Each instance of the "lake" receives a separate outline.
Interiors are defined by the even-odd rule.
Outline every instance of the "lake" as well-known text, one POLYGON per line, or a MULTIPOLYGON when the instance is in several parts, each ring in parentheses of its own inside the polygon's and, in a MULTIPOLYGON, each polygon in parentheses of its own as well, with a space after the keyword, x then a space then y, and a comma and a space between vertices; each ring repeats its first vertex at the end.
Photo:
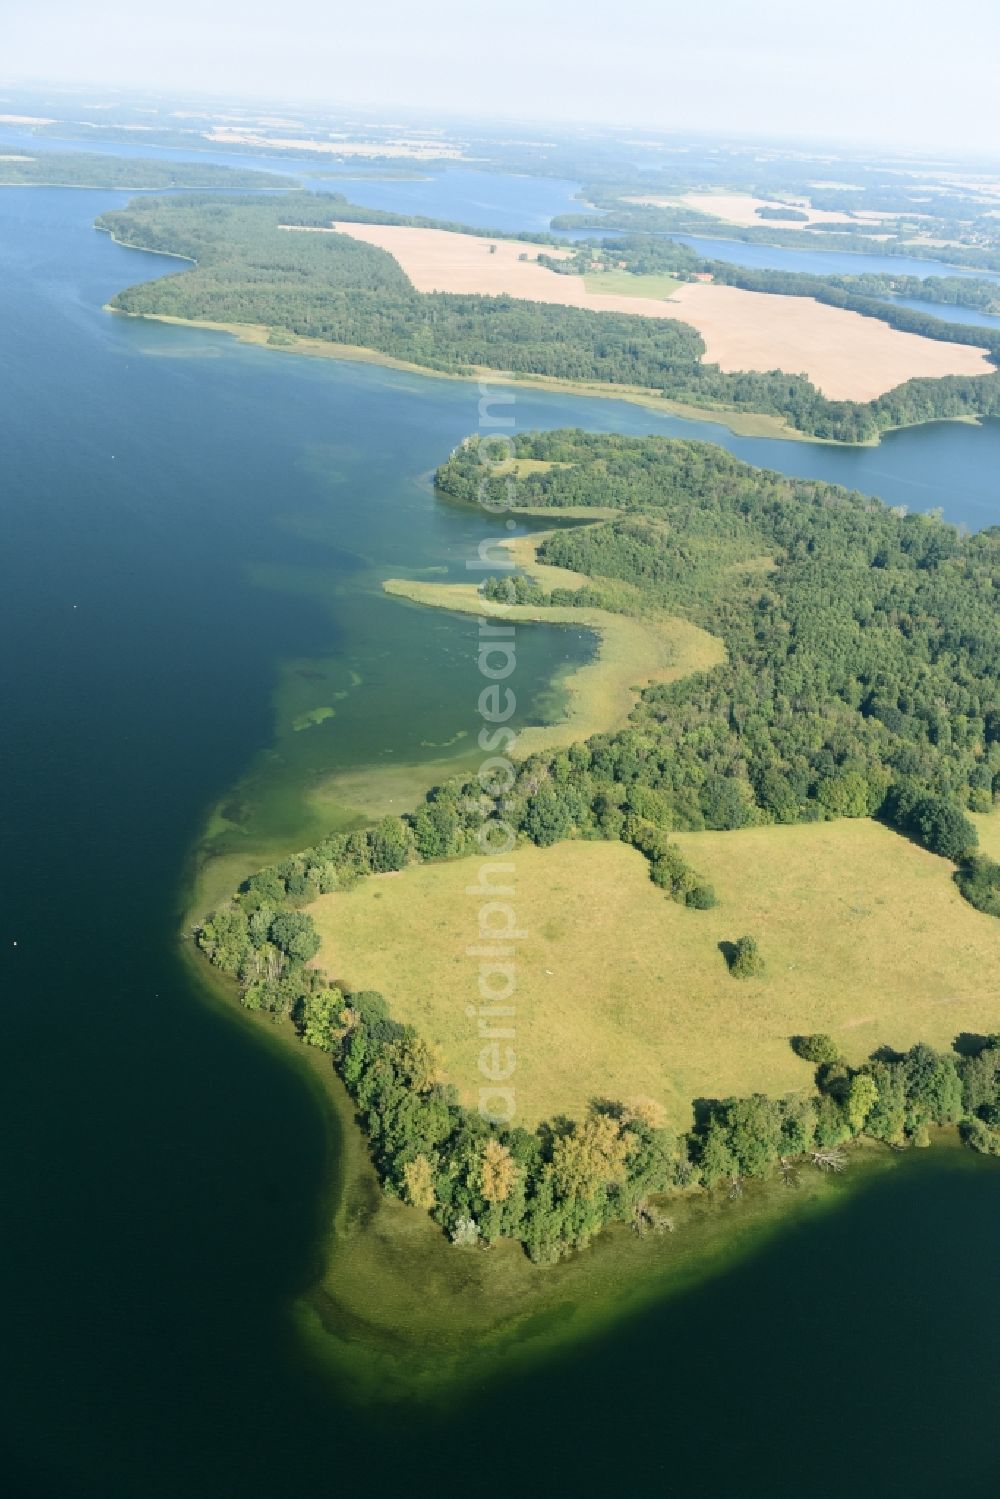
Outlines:
POLYGON ((703 257, 758 269, 783 270, 821 275, 874 274, 915 276, 919 278, 957 276, 1000 281, 1000 273, 954 266, 940 260, 880 254, 875 251, 868 253, 797 248, 681 234, 670 234, 670 238, 687 245, 703 257))
POLYGON ((203 163, 268 172, 294 177, 298 185, 315 192, 339 192, 363 206, 456 221, 475 227, 512 233, 547 230, 553 216, 580 211, 579 184, 562 179, 483 171, 467 166, 424 168, 420 163, 402 160, 396 170, 415 173, 412 178, 394 177, 374 166, 368 175, 351 177, 342 165, 325 165, 320 156, 264 155, 220 150, 153 147, 146 143, 70 141, 35 135, 29 129, 0 125, 0 147, 35 152, 83 152, 123 158, 203 163))
POLYGON ((902 306, 948 322, 1000 330, 1000 317, 982 312, 976 309, 962 306, 930 302, 911 298, 891 297, 891 305, 902 306))
MULTIPOLYGON (((457 577, 488 528, 481 516, 435 501, 428 472, 479 419, 476 386, 241 347, 225 337, 113 318, 100 308, 121 285, 163 272, 164 261, 116 245, 90 228, 95 215, 125 199, 111 193, 18 188, 0 192, 0 393, 2 397, 0 599, 3 1074, 0 1104, 4 1298, 3 1474, 15 1499, 272 1499, 275 1494, 602 1494, 627 1481, 657 1494, 770 1496, 855 1494, 987 1497, 996 1491, 995 1352, 1000 1329, 993 1263, 1000 1222, 1000 1167, 964 1152, 915 1153, 821 1219, 796 1219, 745 1256, 735 1215, 732 1259, 700 1286, 670 1295, 514 1380, 471 1384, 449 1407, 356 1406, 305 1359, 289 1309, 314 1282, 341 1146, 319 1095, 290 1058, 204 994, 176 939, 197 849, 239 859, 304 838, 320 815, 302 792, 376 763, 411 766, 461 757, 475 720, 474 622, 385 599, 379 581, 390 573, 457 577), (335 712, 310 728, 294 726, 318 706, 335 712)), ((516 391, 517 426, 574 425, 707 436, 754 460, 862 485, 916 509, 938 504, 973 526, 1000 521, 1000 429, 942 425, 896 434, 874 450, 734 438, 719 426, 674 421, 631 404, 516 391)), ((523 630, 518 682, 526 721, 557 710, 551 681, 593 648, 584 631, 523 630)))

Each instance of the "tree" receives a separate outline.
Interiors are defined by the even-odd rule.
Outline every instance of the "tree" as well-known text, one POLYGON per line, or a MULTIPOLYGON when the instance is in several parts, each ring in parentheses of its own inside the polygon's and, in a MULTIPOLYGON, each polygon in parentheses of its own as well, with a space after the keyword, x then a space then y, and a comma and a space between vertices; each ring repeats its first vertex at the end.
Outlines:
POLYGON ((517 1179, 517 1168, 509 1148, 493 1138, 484 1143, 480 1162, 479 1183, 483 1198, 492 1205, 504 1202, 509 1198, 517 1179))
POLYGON ((702 810, 706 826, 711 829, 726 830, 737 829, 746 825, 752 819, 748 801, 739 784, 731 778, 712 775, 703 787, 700 798, 702 810))
POLYGON ((270 930, 270 940, 293 960, 304 963, 314 957, 319 950, 320 939, 312 919, 305 911, 282 910, 273 919, 270 930))
POLYGON ((913 814, 913 824, 927 848, 940 856, 957 861, 978 845, 978 833, 975 827, 959 807, 941 797, 929 796, 919 800, 913 814))
POLYGON ((973 906, 989 915, 1000 917, 1000 864, 985 856, 968 857, 960 869, 956 872, 955 879, 962 894, 973 906))
POLYGON ((728 960, 730 972, 734 977, 743 979, 763 976, 765 964, 755 939, 749 935, 744 935, 738 939, 728 956, 728 960))
POLYGON ((226 973, 237 974, 251 947, 247 915, 241 906, 230 904, 219 909, 210 920, 205 923, 198 933, 198 942, 212 962, 226 973))
POLYGON ((404 1165, 402 1170, 405 1196, 408 1203, 416 1208, 429 1210, 434 1206, 436 1199, 433 1181, 433 1170, 431 1162, 425 1154, 419 1154, 404 1165))
POLYGON ((977 1054, 963 1058, 960 1067, 963 1093, 962 1099, 964 1112, 969 1115, 979 1115, 985 1110, 996 1106, 1000 1092, 1000 1046, 992 1044, 983 1047, 977 1054))
POLYGON ((273 907, 279 904, 285 899, 286 893, 285 883, 275 868, 266 868, 250 876, 245 885, 247 907, 255 908, 265 902, 273 907))
POLYGON ((755 1094, 750 1097, 729 1100, 723 1105, 730 1149, 736 1161, 739 1176, 762 1178, 768 1175, 782 1152, 783 1134, 782 1110, 779 1103, 762 1094, 755 1094))
POLYGON ((537 845, 543 847, 550 846, 568 835, 571 827, 570 815, 564 802, 551 786, 543 786, 529 799, 524 820, 524 829, 530 839, 537 845))
POLYGON ((370 832, 370 858, 372 873, 393 872, 402 869, 409 860, 413 846, 413 836, 407 825, 399 817, 387 816, 370 832))
POLYGON ((869 816, 874 809, 871 803, 871 796, 868 781, 859 771, 849 771, 825 778, 818 787, 817 798, 822 806, 834 817, 856 818, 869 816))
POLYGON ((344 1006, 343 995, 339 989, 324 987, 302 994, 296 1009, 296 1019, 302 1039, 308 1044, 328 1052, 333 1052, 342 1024, 344 1006))
POLYGON ((900 1065, 880 1060, 868 1063, 866 1070, 873 1079, 877 1089, 877 1099, 866 1121, 866 1134, 892 1145, 903 1143, 907 1112, 905 1083, 900 1065))
POLYGON ((907 1101, 908 1129, 932 1122, 939 1124, 953 1123, 962 1115, 962 1085, 954 1058, 949 1055, 941 1055, 927 1045, 918 1043, 903 1057, 902 1068, 907 1101))
POLYGON ((978 1118, 974 1118, 963 1125, 963 1137, 968 1145, 980 1153, 992 1156, 1000 1156, 1000 1127, 989 1124, 978 1118))
POLYGON ((444 1071, 440 1052, 438 1048, 411 1033, 403 1039, 393 1042, 387 1049, 397 1073, 416 1094, 428 1093, 444 1081, 444 1071))
POLYGON ((857 1135, 862 1133, 866 1123, 878 1099, 878 1089, 872 1077, 864 1072, 858 1072, 851 1080, 845 1101, 846 1113, 852 1134, 857 1135))
POLYGON ((713 909, 717 903, 717 899, 714 888, 710 883, 697 883, 685 892, 684 904, 689 907, 701 910, 713 909))
POLYGON ((605 1187, 625 1181, 627 1160, 632 1139, 630 1132, 621 1130, 618 1120, 606 1114, 592 1114, 584 1123, 554 1142, 552 1159, 554 1184, 561 1197, 593 1201, 605 1187))
POLYGON ((840 1048, 831 1036, 825 1033, 816 1033, 808 1035, 797 1036, 792 1039, 792 1046, 797 1055, 807 1061, 818 1065, 837 1062, 841 1059, 840 1048))
POLYGON ((706 1187, 713 1188, 723 1181, 732 1180, 738 1173, 737 1163, 730 1146, 728 1131, 724 1121, 714 1114, 698 1141, 698 1169, 701 1180, 706 1187))

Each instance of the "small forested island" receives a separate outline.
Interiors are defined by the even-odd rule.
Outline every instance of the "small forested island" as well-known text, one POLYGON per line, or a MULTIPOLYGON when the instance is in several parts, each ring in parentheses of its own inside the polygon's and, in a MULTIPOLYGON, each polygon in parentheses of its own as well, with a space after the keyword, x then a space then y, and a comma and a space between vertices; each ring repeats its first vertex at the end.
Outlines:
MULTIPOLYGON (((541 378, 613 393, 639 393, 700 412, 753 416, 783 424, 785 432, 842 442, 873 442, 888 429, 933 419, 982 417, 1000 413, 1000 373, 912 378, 869 401, 829 400, 802 374, 722 369, 704 361, 705 343, 694 327, 671 316, 637 316, 497 295, 417 291, 392 254, 342 233, 293 233, 330 227, 331 222, 402 225, 452 230, 466 227, 357 207, 338 194, 296 195, 150 198, 101 216, 97 225, 125 244, 189 258, 194 268, 123 290, 111 302, 112 309, 132 315, 179 319, 252 333, 273 346, 363 350, 422 369, 466 377, 487 370, 522 379, 541 378)), ((810 297, 888 324, 901 331, 986 348, 993 365, 1000 361, 1000 342, 989 330, 960 328, 818 277, 743 270, 700 260, 682 247, 641 236, 620 246, 626 274, 706 274, 735 286, 810 297)), ((547 238, 521 235, 539 245, 547 238)))
MULTIPOLYGON (((404 879, 484 851, 494 826, 507 826, 533 861, 558 845, 624 845, 644 858, 652 888, 689 927, 727 917, 726 901, 698 866, 698 837, 737 840, 752 830, 814 834, 813 875, 830 825, 873 829, 949 889, 987 955, 1000 938, 1000 865, 980 851, 977 827, 1000 793, 1000 527, 967 536, 933 516, 903 515, 862 494, 749 467, 710 444, 589 434, 573 429, 524 434, 503 445, 471 437, 438 469, 437 487, 452 499, 574 516, 542 544, 544 567, 584 576, 563 588, 500 570, 481 585, 484 604, 567 609, 579 605, 635 617, 668 612, 717 637, 725 648, 714 666, 645 688, 626 726, 553 751, 514 757, 509 778, 458 780, 434 788, 416 811, 340 835, 254 874, 196 929, 201 952, 237 984, 243 1006, 294 1028, 304 1043, 326 1053, 352 1095, 386 1192, 430 1213, 457 1246, 515 1238, 541 1264, 583 1247, 609 1221, 631 1221, 639 1232, 667 1227, 670 1195, 701 1190, 738 1194, 744 1183, 809 1163, 837 1172, 861 1137, 896 1148, 929 1144, 933 1126, 958 1126, 972 1148, 1000 1155, 1000 1012, 982 972, 979 1029, 962 1033, 955 1048, 918 1041, 896 1051, 891 1033, 867 1056, 851 1047, 849 1026, 830 1033, 803 997, 800 1024, 784 1040, 807 1068, 797 1089, 697 1099, 680 1125, 651 1097, 596 1098, 582 1116, 521 1125, 463 1103, 434 1037, 399 1019, 392 996, 330 979, 322 931, 361 881, 392 873, 404 879)), ((765 1005, 772 972, 766 938, 734 923, 720 944, 722 1005, 755 993, 765 1005)), ((810 944, 820 942, 823 896, 809 906, 810 944)), ((953 1038, 964 1017, 938 1011, 936 1025, 953 1038)), ((861 1007, 879 1007, 877 985, 855 997, 861 1007)), ((935 933, 944 963, 950 933, 935 933)), ((766 1077, 762 1051, 749 1070, 766 1077)))

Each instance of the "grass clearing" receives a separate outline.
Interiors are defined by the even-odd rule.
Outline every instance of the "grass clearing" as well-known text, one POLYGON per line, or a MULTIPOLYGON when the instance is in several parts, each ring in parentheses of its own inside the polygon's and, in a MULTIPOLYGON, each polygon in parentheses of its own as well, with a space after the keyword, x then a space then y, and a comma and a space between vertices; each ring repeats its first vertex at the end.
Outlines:
POLYGON ((683 283, 679 279, 668 274, 637 274, 624 270, 586 272, 583 279, 587 292, 600 295, 618 295, 670 299, 683 283))
MULTIPOLYGON (((528 935, 517 944, 516 1040, 518 1121, 527 1124, 562 1113, 579 1117, 593 1097, 656 1097, 676 1127, 687 1127, 691 1099, 762 1090, 773 1094, 811 1086, 812 1070, 790 1051, 789 1035, 820 1030, 832 1032, 855 1063, 883 1043, 904 1049, 919 1039, 946 1048, 960 1031, 1000 1031, 1000 922, 974 910, 958 895, 950 865, 872 821, 847 821, 676 836, 693 866, 716 887, 720 905, 708 913, 681 908, 650 883, 642 856, 620 843, 565 843, 546 850, 519 847, 510 857, 514 907, 528 935), (757 937, 768 968, 762 980, 732 979, 718 945, 748 932, 757 937)), ((466 1008, 477 1003, 478 960, 466 952, 477 940, 479 860, 419 866, 399 875, 370 878, 350 893, 322 897, 310 907, 324 942, 317 962, 352 987, 381 989, 396 1016, 442 1047, 449 1076, 466 1102, 477 1101, 479 1039, 466 1008)))
POLYGON ((979 837, 979 852, 995 860, 1000 862, 1000 812, 970 814, 970 818, 977 829, 979 837))

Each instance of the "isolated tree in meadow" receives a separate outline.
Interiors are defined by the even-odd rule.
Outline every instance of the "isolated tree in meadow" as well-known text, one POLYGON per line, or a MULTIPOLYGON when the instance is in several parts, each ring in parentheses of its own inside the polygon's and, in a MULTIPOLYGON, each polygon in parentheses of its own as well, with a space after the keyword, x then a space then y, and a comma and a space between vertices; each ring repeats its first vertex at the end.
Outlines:
POLYGON ((793 1050, 803 1059, 818 1065, 840 1061, 841 1054, 840 1048, 828 1033, 813 1033, 813 1034, 794 1037, 792 1041, 793 1050))
POLYGON ((743 935, 737 940, 729 958, 730 973, 736 978, 749 978, 761 976, 765 970, 765 964, 756 941, 751 935, 743 935))

